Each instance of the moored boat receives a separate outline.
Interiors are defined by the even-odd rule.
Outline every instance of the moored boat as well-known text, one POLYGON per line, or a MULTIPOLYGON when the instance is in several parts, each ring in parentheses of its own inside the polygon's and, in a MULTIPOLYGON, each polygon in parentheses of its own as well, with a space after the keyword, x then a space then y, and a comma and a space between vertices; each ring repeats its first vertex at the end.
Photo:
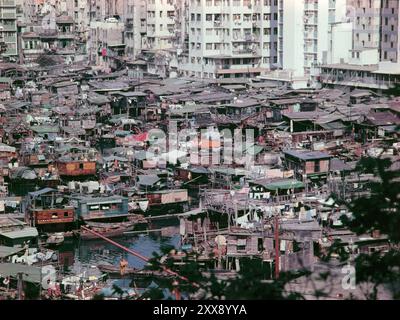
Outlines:
MULTIPOLYGON (((125 232, 129 231, 133 231, 136 224, 145 222, 144 216, 140 215, 133 215, 128 217, 128 221, 120 222, 105 222, 85 221, 86 225, 91 229, 107 237, 114 237, 123 236, 125 232)), ((81 229, 80 232, 81 239, 89 240, 94 239, 98 239, 98 237, 87 230, 81 229)))
POLYGON ((127 267, 124 270, 123 275, 121 274, 121 270, 119 266, 109 265, 103 264, 105 265, 99 265, 97 266, 99 270, 103 272, 108 274, 110 276, 115 276, 122 277, 120 276, 139 277, 139 278, 146 277, 166 278, 170 278, 174 277, 174 276, 166 272, 160 271, 146 270, 127 267))
POLYGON ((57 246, 61 245, 64 241, 65 240, 64 235, 63 233, 54 233, 49 236, 46 241, 46 244, 50 246, 57 246))

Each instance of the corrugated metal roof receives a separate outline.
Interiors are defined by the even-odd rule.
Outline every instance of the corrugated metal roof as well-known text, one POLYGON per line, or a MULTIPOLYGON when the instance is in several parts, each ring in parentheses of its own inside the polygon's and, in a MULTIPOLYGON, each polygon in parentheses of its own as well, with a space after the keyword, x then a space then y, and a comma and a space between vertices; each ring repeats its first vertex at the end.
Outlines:
POLYGON ((318 151, 296 150, 285 150, 284 153, 291 156, 304 160, 310 160, 326 158, 330 158, 331 156, 330 154, 323 152, 318 151))
POLYGON ((36 197, 41 195, 44 194, 54 191, 56 191, 56 190, 52 188, 48 188, 49 187, 33 192, 29 192, 29 195, 33 197, 36 197))
POLYGON ((36 228, 32 227, 26 227, 26 228, 18 230, 7 232, 0 232, 0 235, 11 239, 25 238, 28 237, 36 237, 38 236, 38 232, 36 228))
POLYGON ((3 277, 9 277, 17 278, 18 274, 22 272, 22 280, 25 281, 29 282, 40 283, 41 281, 41 268, 21 264, 11 263, 1 263, 0 266, 0 275, 3 277))
POLYGON ((0 246, 0 259, 3 258, 7 258, 5 257, 11 256, 21 251, 25 250, 24 248, 10 247, 4 246, 0 246))

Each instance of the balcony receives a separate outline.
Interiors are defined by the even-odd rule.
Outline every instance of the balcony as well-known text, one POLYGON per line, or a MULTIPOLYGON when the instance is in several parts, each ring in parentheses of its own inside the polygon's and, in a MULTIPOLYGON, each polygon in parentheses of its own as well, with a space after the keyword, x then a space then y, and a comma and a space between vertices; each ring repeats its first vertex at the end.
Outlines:
POLYGON ((133 22, 127 22, 125 25, 126 31, 132 31, 133 29, 133 22))
POLYGON ((246 55, 255 56, 259 56, 259 50, 255 49, 245 48, 247 49, 240 49, 232 50, 232 54, 235 55, 246 55))
POLYGON ((318 37, 318 33, 316 32, 304 32, 304 38, 307 39, 317 39, 318 37))
POLYGON ((60 39, 74 39, 75 37, 73 33, 71 32, 58 32, 57 34, 57 38, 60 39))
POLYGON ((3 54, 3 55, 8 56, 16 56, 17 54, 17 49, 15 48, 7 48, 6 52, 4 53, 3 54))
POLYGON ((17 28, 15 24, 9 25, 11 24, 3 24, 3 31, 15 31, 16 33, 17 29, 17 28))
POLYGON ((4 42, 7 43, 16 43, 17 41, 17 37, 15 36, 4 36, 4 42))
POLYGON ((44 30, 38 34, 42 38, 47 39, 51 38, 54 39, 56 38, 58 33, 57 34, 57 30, 48 29, 50 30, 44 30))
POLYGON ((214 27, 218 28, 222 27, 222 22, 220 21, 214 21, 214 27))
POLYGON ((1 4, 2 7, 16 7, 16 5, 15 0, 3 0, 1 4))
POLYGON ((16 15, 15 12, 4 12, 0 14, 0 17, 5 20, 8 19, 12 19, 12 20, 16 19, 16 15))
POLYGON ((44 49, 40 49, 38 48, 36 49, 23 49, 24 54, 27 55, 35 55, 42 54, 44 51, 44 49))

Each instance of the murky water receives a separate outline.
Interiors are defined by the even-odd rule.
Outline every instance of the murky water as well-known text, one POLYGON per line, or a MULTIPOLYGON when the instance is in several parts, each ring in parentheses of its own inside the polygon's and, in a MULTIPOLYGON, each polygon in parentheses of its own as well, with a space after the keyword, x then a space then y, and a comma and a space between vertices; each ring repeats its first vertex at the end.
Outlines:
MULTIPOLYGON (((100 264, 103 262, 107 263, 118 264, 121 258, 125 258, 129 262, 129 266, 137 268, 143 268, 146 263, 142 260, 103 240, 92 240, 90 241, 80 241, 77 243, 77 247, 75 251, 75 259, 84 263, 89 263, 100 264)), ((112 239, 122 245, 135 251, 147 257, 152 257, 153 252, 161 253, 160 248, 164 245, 177 247, 179 243, 179 236, 165 238, 155 235, 141 235, 135 236, 112 239)))
MULTIPOLYGON (((142 269, 145 266, 146 262, 103 240, 92 240, 88 241, 76 240, 70 240, 59 248, 59 264, 67 267, 69 271, 79 271, 82 266, 86 267, 91 265, 96 266, 102 264, 112 264, 118 266, 119 262, 122 258, 126 259, 131 267, 142 269)), ((128 236, 112 239, 120 244, 137 252, 146 257, 152 258, 154 252, 161 253, 162 246, 172 246, 178 249, 180 240, 179 235, 171 237, 161 237, 160 234, 154 233, 128 236)), ((116 284, 120 287, 126 289, 132 286, 132 280, 128 278, 113 279, 112 283, 116 284)))

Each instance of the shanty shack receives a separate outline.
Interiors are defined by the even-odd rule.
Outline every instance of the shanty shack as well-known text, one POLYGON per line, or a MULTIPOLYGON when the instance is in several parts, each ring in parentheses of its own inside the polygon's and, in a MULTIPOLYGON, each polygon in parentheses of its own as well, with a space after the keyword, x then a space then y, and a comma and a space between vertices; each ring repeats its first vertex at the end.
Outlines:
POLYGON ((77 218, 83 220, 100 219, 104 219, 124 217, 128 216, 128 198, 114 195, 116 196, 105 196, 101 197, 89 196, 76 196, 72 198, 71 202, 75 208, 76 212, 77 218))
POLYGON ((9 246, 11 247, 16 246, 22 246, 28 243, 31 245, 37 244, 38 232, 35 227, 30 227, 25 223, 15 218, 5 217, 0 217, 0 245, 9 246))
POLYGON ((59 159, 57 162, 57 168, 60 176, 69 176, 73 177, 78 176, 83 176, 96 175, 96 161, 75 160, 71 159, 70 160, 66 159, 59 159))
POLYGON ((215 167, 217 168, 210 168, 211 176, 210 180, 214 187, 217 188, 228 189, 238 187, 242 184, 242 179, 246 176, 246 172, 242 169, 226 168, 221 168, 215 167))
POLYGON ((112 96, 111 107, 113 111, 113 114, 126 114, 128 118, 136 118, 140 116, 143 112, 146 106, 146 98, 147 94, 142 92, 136 91, 124 92, 115 92, 111 94, 112 96))
POLYGON ((31 225, 39 228, 53 231, 57 229, 57 227, 53 225, 57 224, 60 230, 64 230, 66 224, 70 224, 75 221, 74 212, 74 208, 68 204, 67 199, 61 195, 58 195, 55 189, 45 188, 44 189, 28 193, 28 209, 26 213, 26 220, 30 222, 31 225))
POLYGON ((293 179, 260 179, 258 180, 249 181, 250 192, 249 193, 249 197, 255 199, 268 199, 274 195, 284 195, 290 193, 299 193, 304 190, 304 186, 303 182, 293 179))
POLYGON ((284 160, 286 168, 290 170, 293 170, 295 175, 298 180, 302 180, 309 178, 320 178, 324 177, 326 178, 329 172, 329 166, 331 155, 327 153, 318 151, 296 150, 285 150, 284 153, 284 160))

